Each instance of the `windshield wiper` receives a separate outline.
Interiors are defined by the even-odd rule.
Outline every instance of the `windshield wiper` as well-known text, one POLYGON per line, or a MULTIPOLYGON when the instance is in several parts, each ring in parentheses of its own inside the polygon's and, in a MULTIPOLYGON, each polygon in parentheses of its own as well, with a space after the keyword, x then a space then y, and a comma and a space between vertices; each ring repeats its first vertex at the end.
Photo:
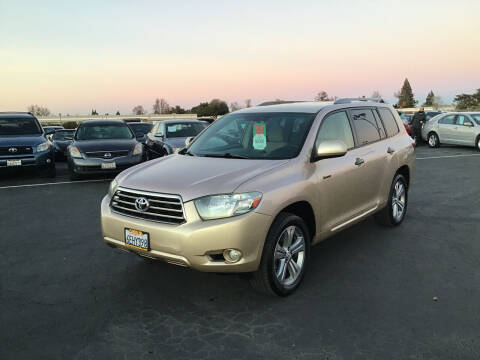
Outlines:
POLYGON ((190 152, 187 148, 184 148, 178 152, 181 155, 196 156, 196 155, 190 152))
POLYGON ((202 156, 207 157, 222 158, 241 159, 249 159, 249 157, 240 155, 234 155, 230 153, 225 153, 223 154, 206 154, 202 156))

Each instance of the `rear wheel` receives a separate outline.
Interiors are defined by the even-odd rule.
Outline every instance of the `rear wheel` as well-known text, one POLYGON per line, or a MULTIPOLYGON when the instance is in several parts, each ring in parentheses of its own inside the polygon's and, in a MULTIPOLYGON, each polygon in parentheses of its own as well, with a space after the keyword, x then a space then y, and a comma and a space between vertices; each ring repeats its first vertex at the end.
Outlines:
POLYGON ((281 213, 274 222, 270 230, 265 243, 259 268, 250 278, 250 282, 257 291, 270 295, 287 296, 294 292, 300 284, 305 274, 309 258, 311 241, 308 229, 303 219, 291 213, 281 213))
POLYGON ((406 180, 404 176, 400 174, 396 174, 391 185, 387 206, 375 215, 375 219, 379 224, 392 227, 400 224, 404 219, 406 214, 408 202, 408 188, 406 180))
POLYGON ((476 147, 479 152, 480 150, 480 136, 478 136, 476 140, 476 147))
POLYGON ((440 143, 438 136, 435 132, 430 132, 428 136, 428 143, 429 147, 434 148, 435 148, 439 147, 440 143))

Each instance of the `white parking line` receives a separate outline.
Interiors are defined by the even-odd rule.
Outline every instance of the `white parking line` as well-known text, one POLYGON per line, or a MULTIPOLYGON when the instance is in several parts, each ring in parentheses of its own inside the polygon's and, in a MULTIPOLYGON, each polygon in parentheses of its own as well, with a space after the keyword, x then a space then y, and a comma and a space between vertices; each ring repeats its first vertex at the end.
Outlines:
POLYGON ((48 183, 30 184, 18 185, 6 186, 0 187, 0 189, 20 188, 25 187, 29 187, 44 186, 53 185, 72 184, 87 183, 100 182, 104 182, 111 181, 111 179, 97 179, 95 180, 90 180, 74 181, 56 182, 48 183))
POLYGON ((417 157, 416 159, 418 160, 433 159, 450 158, 463 157, 480 156, 480 154, 461 154, 457 155, 449 155, 441 156, 423 157, 417 157))

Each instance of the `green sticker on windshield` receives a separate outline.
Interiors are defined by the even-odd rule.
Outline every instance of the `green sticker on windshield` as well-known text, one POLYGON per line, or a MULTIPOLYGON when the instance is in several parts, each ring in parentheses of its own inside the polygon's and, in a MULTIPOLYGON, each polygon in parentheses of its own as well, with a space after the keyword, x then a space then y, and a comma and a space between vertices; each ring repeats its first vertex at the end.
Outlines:
POLYGON ((266 139, 266 126, 264 122, 260 122, 258 123, 254 123, 253 132, 253 148, 257 150, 263 150, 265 149, 267 144, 266 139))

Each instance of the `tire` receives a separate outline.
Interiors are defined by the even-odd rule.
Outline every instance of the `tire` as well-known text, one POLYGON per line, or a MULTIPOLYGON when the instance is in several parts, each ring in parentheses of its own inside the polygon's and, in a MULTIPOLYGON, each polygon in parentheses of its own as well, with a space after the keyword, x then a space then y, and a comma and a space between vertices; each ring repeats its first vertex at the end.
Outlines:
POLYGON ((480 136, 478 136, 475 143, 476 145, 477 150, 480 151, 480 136))
POLYGON ((249 280, 253 288, 257 291, 264 294, 278 296, 287 296, 293 293, 299 286, 304 277, 307 267, 310 254, 310 248, 311 238, 306 223, 302 218, 290 213, 281 213, 275 220, 271 227, 266 239, 259 268, 256 272, 252 273, 249 280))
POLYGON ((389 193, 388 205, 375 215, 375 219, 380 225, 392 227, 400 225, 403 221, 406 215, 408 204, 408 187, 407 182, 404 176, 398 173, 394 177, 389 193), (399 213, 400 209, 402 213, 399 213))
POLYGON ((433 148, 437 148, 440 146, 440 142, 438 136, 435 132, 432 132, 428 134, 427 142, 429 146, 429 147, 433 148))

